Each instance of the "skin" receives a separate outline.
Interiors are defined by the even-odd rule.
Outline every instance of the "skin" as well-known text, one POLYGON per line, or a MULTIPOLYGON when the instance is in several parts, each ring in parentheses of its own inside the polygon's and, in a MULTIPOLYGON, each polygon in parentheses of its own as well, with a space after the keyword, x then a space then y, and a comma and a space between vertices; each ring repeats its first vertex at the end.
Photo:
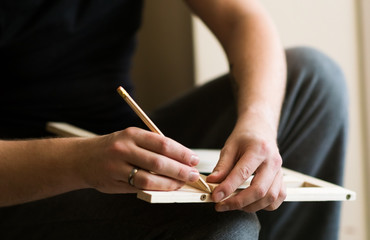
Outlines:
POLYGON ((0 206, 8 206, 40 199, 79 189, 94 188, 105 193, 133 193, 140 189, 163 190, 176 190, 188 181, 196 181, 199 177, 199 173, 194 167, 199 161, 198 157, 190 150, 173 140, 145 130, 132 127, 112 134, 90 138, 60 138, 17 141, 0 141, 0 174, 2 181, 0 181, 0 206), (129 174, 134 165, 141 168, 134 177, 135 188, 127 184, 129 174), (157 173, 152 175, 149 171, 157 173))
MULTIPOLYGON (((269 17, 259 3, 254 0, 186 0, 189 6, 212 30, 223 46, 228 57, 237 90, 238 118, 235 128, 222 149, 219 162, 207 180, 211 182, 221 182, 212 195, 216 203, 216 211, 224 211, 237 209, 249 212, 254 212, 262 209, 271 210, 278 208, 286 196, 282 178, 281 166, 282 162, 276 142, 279 117, 285 87, 286 71, 284 52, 275 29, 269 17), (222 201, 253 173, 256 173, 251 186, 237 195, 222 201)), ((106 193, 134 193, 137 189, 160 190, 174 190, 180 187, 187 181, 196 181, 199 177, 199 173, 194 167, 199 161, 198 157, 189 149, 166 137, 137 128, 129 128, 124 130, 103 136, 88 138, 64 138, 6 141, 0 141, 0 206, 8 206, 36 200, 79 189, 93 188, 106 193), (127 178, 134 165, 140 168, 134 179, 135 187, 129 186, 127 178)))
POLYGON ((271 210, 278 208, 286 197, 286 189, 283 184, 281 167, 282 161, 276 142, 279 119, 286 81, 286 67, 284 51, 274 26, 268 15, 257 0, 186 0, 189 6, 208 26, 220 41, 228 57, 237 90, 238 120, 234 129, 223 147, 219 161, 212 174, 206 180, 210 182, 221 182, 212 195, 214 201, 219 202, 216 206, 216 211, 239 210, 254 212, 262 209, 271 210), (237 195, 226 200, 221 201, 230 194, 253 173, 256 173, 251 186, 237 195))

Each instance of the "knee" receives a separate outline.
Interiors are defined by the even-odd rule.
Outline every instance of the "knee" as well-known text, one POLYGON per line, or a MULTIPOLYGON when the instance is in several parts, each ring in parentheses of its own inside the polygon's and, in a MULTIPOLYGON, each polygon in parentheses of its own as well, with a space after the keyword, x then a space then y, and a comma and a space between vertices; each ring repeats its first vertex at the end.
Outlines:
POLYGON ((320 106, 337 113, 347 114, 347 110, 348 100, 346 82, 344 75, 340 67, 330 57, 315 49, 307 47, 299 47, 286 50, 286 54, 288 67, 288 84, 293 81, 293 84, 299 85, 303 91, 309 91, 311 96, 311 100, 319 104, 320 106))
POLYGON ((256 214, 251 213, 247 213, 240 211, 233 211, 229 212, 225 212, 221 214, 219 219, 214 222, 216 230, 208 231, 207 237, 204 239, 228 239, 237 240, 239 239, 257 240, 259 235, 260 228, 260 224, 256 214))

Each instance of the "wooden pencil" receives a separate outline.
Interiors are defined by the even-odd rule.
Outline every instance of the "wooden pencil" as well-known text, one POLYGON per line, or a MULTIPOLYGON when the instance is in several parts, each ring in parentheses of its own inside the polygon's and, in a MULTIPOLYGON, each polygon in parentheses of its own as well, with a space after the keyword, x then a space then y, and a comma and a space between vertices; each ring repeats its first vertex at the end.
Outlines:
POLYGON ((141 119, 146 125, 150 130, 163 136, 165 135, 158 129, 158 128, 145 113, 131 97, 124 88, 120 86, 117 89, 118 92, 121 96, 134 111, 141 119))
MULTIPOLYGON (((164 135, 159 129, 151 120, 139 106, 132 98, 122 86, 117 87, 117 91, 120 95, 127 103, 140 118, 146 125, 150 130, 161 135, 161 136, 165 136, 164 135)), ((199 186, 200 190, 203 190, 209 193, 211 193, 211 189, 207 183, 200 177, 196 183, 198 183, 195 185, 199 186)))

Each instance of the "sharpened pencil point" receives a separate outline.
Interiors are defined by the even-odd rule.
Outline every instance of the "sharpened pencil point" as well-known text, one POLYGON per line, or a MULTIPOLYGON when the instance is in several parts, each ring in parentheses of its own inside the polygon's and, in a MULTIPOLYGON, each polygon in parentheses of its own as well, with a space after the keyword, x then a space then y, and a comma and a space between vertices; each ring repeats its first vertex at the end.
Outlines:
POLYGON ((202 189, 207 192, 210 193, 212 192, 211 188, 209 186, 201 176, 198 181, 198 184, 200 184, 202 189))

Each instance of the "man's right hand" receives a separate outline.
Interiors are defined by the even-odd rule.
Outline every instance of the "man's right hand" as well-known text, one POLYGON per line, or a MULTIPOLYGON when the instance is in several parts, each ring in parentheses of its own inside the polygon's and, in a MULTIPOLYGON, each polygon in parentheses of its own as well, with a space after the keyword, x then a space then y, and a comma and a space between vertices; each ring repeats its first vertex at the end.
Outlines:
POLYGON ((199 172, 193 167, 199 163, 199 158, 192 151, 173 140, 155 133, 138 128, 131 127, 121 131, 98 137, 93 144, 87 145, 90 149, 85 149, 86 153, 86 159, 81 160, 80 165, 78 170, 88 186, 107 193, 124 193, 135 192, 139 189, 154 190, 174 190, 179 188, 186 182, 193 182, 199 179, 199 172), (133 179, 133 187, 128 182, 128 177, 134 167, 139 168, 133 179))

